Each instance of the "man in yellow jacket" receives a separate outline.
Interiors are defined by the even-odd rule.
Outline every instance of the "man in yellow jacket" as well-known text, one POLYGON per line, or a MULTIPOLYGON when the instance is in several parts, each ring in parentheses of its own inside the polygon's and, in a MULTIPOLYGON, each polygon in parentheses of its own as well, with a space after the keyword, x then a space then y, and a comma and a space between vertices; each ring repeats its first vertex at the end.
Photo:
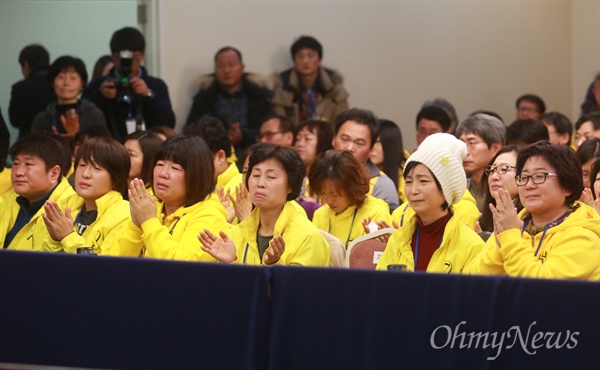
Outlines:
POLYGON ((0 244, 6 249, 37 251, 41 250, 47 231, 46 227, 41 216, 44 211, 43 206, 47 200, 55 201, 64 209, 76 200, 76 195, 66 179, 61 174, 61 165, 65 156, 63 145, 57 139, 41 134, 33 134, 20 139, 10 148, 9 153, 13 159, 13 166, 11 176, 11 180, 14 191, 6 194, 2 199, 2 216, 0 220, 0 244))

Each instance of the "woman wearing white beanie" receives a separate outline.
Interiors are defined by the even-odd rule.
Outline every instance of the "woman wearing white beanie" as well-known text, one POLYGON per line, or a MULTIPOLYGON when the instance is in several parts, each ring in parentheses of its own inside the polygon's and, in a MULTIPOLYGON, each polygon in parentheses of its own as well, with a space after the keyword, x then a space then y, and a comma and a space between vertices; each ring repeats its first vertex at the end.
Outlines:
POLYGON ((445 134, 437 134, 429 136, 408 159, 404 170, 406 186, 405 192, 411 207, 416 213, 407 214, 400 228, 391 235, 387 247, 376 268, 384 271, 389 265, 398 264, 406 265, 408 270, 444 273, 460 273, 469 260, 478 254, 484 244, 483 240, 458 217, 454 217, 452 206, 461 200, 466 189, 466 176, 462 166, 462 159, 466 154, 466 145, 452 136, 445 134))

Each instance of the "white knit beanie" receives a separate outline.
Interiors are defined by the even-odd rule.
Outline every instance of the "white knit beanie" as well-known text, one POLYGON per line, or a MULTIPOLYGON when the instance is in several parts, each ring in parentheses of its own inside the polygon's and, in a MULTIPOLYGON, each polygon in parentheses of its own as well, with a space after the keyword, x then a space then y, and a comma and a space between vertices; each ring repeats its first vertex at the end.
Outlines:
POLYGON ((406 162, 405 166, 411 162, 419 162, 426 166, 433 174, 441 185, 444 197, 449 205, 455 204, 462 199, 467 186, 467 181, 462 162, 467 154, 466 144, 452 135, 444 133, 439 133, 428 136, 419 146, 416 152, 411 155, 406 162))

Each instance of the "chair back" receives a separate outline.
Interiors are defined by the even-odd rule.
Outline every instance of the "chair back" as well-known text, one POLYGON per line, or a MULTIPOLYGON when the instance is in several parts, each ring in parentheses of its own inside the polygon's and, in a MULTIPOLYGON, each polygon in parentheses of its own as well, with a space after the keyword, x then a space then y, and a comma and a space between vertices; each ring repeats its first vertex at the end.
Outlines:
POLYGON ((396 230, 392 228, 384 228, 357 238, 350 244, 346 253, 346 265, 350 268, 354 268, 375 270, 376 267, 385 249, 387 244, 379 240, 380 237, 386 234, 390 234, 396 230))
POLYGON ((322 230, 319 230, 329 245, 330 249, 330 267, 340 268, 347 267, 346 262, 346 250, 343 245, 341 241, 336 237, 322 230))

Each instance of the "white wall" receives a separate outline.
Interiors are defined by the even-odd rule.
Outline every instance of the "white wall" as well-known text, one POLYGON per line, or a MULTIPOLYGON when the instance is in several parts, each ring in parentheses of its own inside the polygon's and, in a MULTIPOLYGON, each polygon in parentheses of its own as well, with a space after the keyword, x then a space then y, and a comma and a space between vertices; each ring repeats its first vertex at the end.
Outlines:
POLYGON ((576 119, 588 88, 597 73, 600 72, 600 0, 593 1, 572 1, 571 25, 572 35, 571 55, 572 61, 572 110, 573 114, 572 118, 576 119))
POLYGON ((86 64, 88 75, 92 74, 94 63, 102 54, 110 54, 109 41, 114 31, 125 26, 137 26, 137 0, 95 0, 77 1, 55 0, 38 1, 26 0, 0 0, 0 105, 4 117, 11 131, 11 139, 14 143, 18 132, 9 124, 8 107, 12 85, 23 78, 18 60, 18 56, 22 48, 33 43, 41 43, 50 53, 51 61, 62 55, 68 54, 83 59, 86 64))
MULTIPOLYGON (((149 44, 156 45, 158 52, 148 52, 147 61, 168 84, 179 126, 185 121, 195 89, 194 81, 197 76, 212 71, 214 51, 225 45, 237 46, 243 52, 247 70, 268 74, 291 66, 289 47, 296 37, 305 33, 317 37, 324 46, 324 63, 341 71, 345 77, 351 105, 371 109, 382 117, 393 119, 402 126, 407 148, 414 145, 414 118, 423 101, 439 96, 445 97, 456 106, 460 119, 476 109, 495 109, 508 123, 514 118, 514 102, 517 96, 526 92, 537 93, 545 99, 549 110, 561 111, 576 120, 587 85, 600 69, 600 1, 425 1, 421 2, 387 1, 221 1, 217 2, 169 0, 148 0, 150 11, 149 44)), ((11 85, 22 78, 17 60, 21 47, 34 42, 42 43, 49 49, 52 59, 65 53, 84 58, 90 72, 97 57, 109 51, 108 44, 113 31, 123 26, 136 24, 136 0, 37 1, 33 0, 0 0, 0 105, 6 120, 11 85)))
POLYGON ((477 109, 489 109, 500 113, 508 124, 514 119, 514 103, 519 94, 531 92, 543 97, 549 109, 562 112, 574 120, 586 86, 599 69, 598 2, 566 1, 440 1, 424 2, 334 1, 317 2, 309 1, 225 1, 215 2, 160 0, 161 68, 163 78, 168 82, 179 125, 185 121, 195 89, 194 80, 197 76, 212 71, 214 51, 225 45, 237 46, 243 53, 247 70, 268 74, 291 66, 289 47, 295 38, 303 34, 313 35, 324 44, 324 64, 340 70, 345 77, 351 105, 371 109, 381 117, 389 118, 399 123, 404 133, 406 146, 413 147, 415 140, 414 119, 423 101, 440 96, 445 97, 455 105, 460 119, 477 109), (596 56, 586 63, 576 62, 570 53, 574 52, 596 56))

